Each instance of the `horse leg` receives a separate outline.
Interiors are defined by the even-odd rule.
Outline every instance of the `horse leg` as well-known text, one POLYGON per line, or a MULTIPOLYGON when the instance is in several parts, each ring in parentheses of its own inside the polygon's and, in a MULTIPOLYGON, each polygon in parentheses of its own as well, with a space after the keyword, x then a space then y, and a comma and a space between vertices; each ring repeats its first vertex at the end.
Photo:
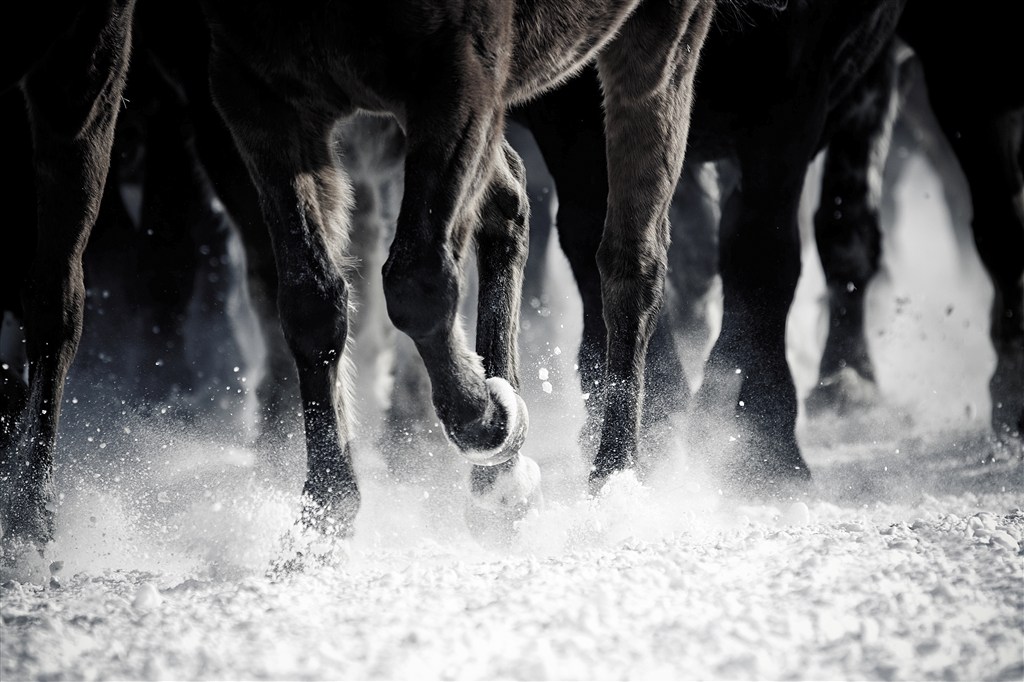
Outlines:
POLYGON ((608 213, 597 259, 601 280, 603 315, 608 329, 606 366, 603 380, 604 414, 599 448, 590 477, 592 489, 599 489, 608 475, 635 464, 644 392, 644 372, 648 343, 656 324, 663 294, 669 238, 668 211, 683 163, 688 131, 694 73, 713 10, 713 3, 689 2, 687 12, 674 2, 644 2, 597 60, 604 91, 609 171, 608 213))
POLYGON ((709 346, 717 330, 712 323, 712 309, 716 296, 721 296, 716 282, 718 275, 718 229, 721 215, 722 181, 718 168, 712 164, 691 163, 692 157, 685 164, 673 198, 670 214, 672 237, 669 249, 669 264, 666 287, 666 309, 672 328, 681 337, 680 361, 686 373, 698 385, 709 346))
POLYGON ((824 112, 807 106, 808 119, 800 122, 788 121, 784 128, 754 131, 737 141, 742 181, 724 205, 720 235, 720 269, 723 286, 723 315, 721 331, 707 362, 703 382, 696 396, 691 428, 696 440, 692 449, 727 474, 741 478, 733 482, 755 489, 776 489, 778 481, 809 476, 796 440, 797 395, 786 357, 786 320, 800 274, 800 243, 798 225, 798 207, 808 160, 813 154, 817 136, 807 133, 824 124, 824 112))
POLYGON ((22 330, 23 313, 20 297, 21 284, 27 272, 27 265, 32 262, 36 238, 36 201, 32 170, 32 152, 29 124, 26 115, 24 99, 20 91, 12 90, 0 96, 0 125, 5 132, 4 182, 0 183, 0 204, 5 207, 3 221, 4 247, 8 255, 0 272, 0 453, 5 452, 15 441, 17 423, 27 400, 27 386, 25 382, 25 371, 27 367, 22 330))
MULTIPOLYGON (((478 82, 474 72, 462 74, 475 89, 471 92, 459 86, 460 79, 453 76, 438 83, 433 98, 410 104, 407 121, 407 150, 404 191, 396 235, 383 270, 388 313, 396 326, 413 340, 430 376, 433 404, 448 437, 471 463, 482 465, 499 465, 515 457, 525 438, 528 419, 525 406, 515 389, 517 376, 488 375, 478 356, 469 350, 457 318, 462 286, 462 261, 475 221, 468 219, 483 187, 484 206, 489 206, 490 179, 500 145, 503 123, 502 111, 494 106, 493 83, 478 82)), ((484 337, 489 370, 504 370, 514 352, 514 339, 484 337)), ((495 314, 518 315, 518 307, 508 308, 510 301, 518 304, 520 293, 503 287, 491 302, 503 309, 495 314)), ((518 253, 509 250, 504 256, 521 267, 518 253)), ((466 65, 445 65, 440 71, 470 68, 466 65)), ((498 325, 490 330, 499 337, 507 332, 498 325)), ((508 201, 508 197, 498 197, 494 201, 508 201)))
POLYGON ((841 414, 852 408, 872 403, 877 394, 873 365, 870 359, 864 325, 864 300, 867 286, 879 269, 881 246, 880 214, 881 186, 897 110, 896 70, 895 53, 891 48, 883 53, 877 62, 859 83, 849 106, 832 135, 826 155, 819 206, 814 217, 816 242, 827 284, 830 318, 829 330, 819 369, 819 381, 806 400, 811 413, 833 408, 841 414))
POLYGON ((229 57, 215 51, 211 63, 211 90, 259 189, 265 221, 270 229, 279 280, 278 305, 282 327, 297 369, 304 418, 307 458, 303 521, 308 525, 345 536, 351 532, 360 497, 352 462, 346 348, 348 333, 349 288, 342 271, 348 233, 349 186, 333 154, 332 125, 322 116, 307 116, 252 75, 247 66, 234 64, 229 57))
MULTIPOLYGON (((527 259, 529 202, 526 191, 525 169, 519 156, 506 140, 496 156, 491 179, 482 201, 480 212, 481 223, 475 237, 479 278, 476 350, 483 360, 487 377, 502 377, 518 390, 519 382, 517 342, 524 267, 527 259)), ((471 473, 471 505, 467 519, 472 527, 480 509, 488 516, 497 515, 507 529, 531 507, 540 503, 540 471, 533 460, 520 453, 497 466, 474 466, 471 473)))
POLYGON ((952 126, 938 108, 937 113, 947 132, 969 183, 973 207, 972 226, 979 256, 993 283, 994 297, 991 318, 991 337, 996 356, 996 367, 990 382, 992 405, 992 427, 998 440, 1019 450, 1024 433, 1024 177, 1021 158, 1024 147, 1024 110, 1016 110, 983 118, 965 117, 952 126))
POLYGON ((194 371, 185 353, 185 325, 188 308, 194 292, 199 250, 194 236, 195 226, 206 220, 207 202, 201 178, 186 138, 186 112, 176 93, 164 82, 154 66, 141 54, 134 60, 128 94, 151 104, 145 124, 145 164, 140 225, 142 233, 138 253, 138 276, 142 285, 139 315, 144 321, 144 333, 148 339, 141 381, 142 396, 153 406, 174 396, 188 396, 194 389, 194 371))
POLYGON ((140 9, 138 25, 152 29, 147 35, 150 52, 161 68, 186 95, 189 118, 195 130, 194 141, 196 153, 216 194, 238 232, 244 251, 249 302, 258 327, 264 353, 263 363, 253 381, 257 404, 254 443, 259 463, 282 467, 291 437, 301 429, 301 402, 294 362, 283 333, 277 309, 278 277, 269 231, 260 208, 259 197, 245 164, 223 119, 214 105, 209 88, 209 32, 199 6, 194 3, 173 6, 160 3, 145 3, 140 9))
MULTIPOLYGON (((607 331, 603 317, 600 276, 596 259, 607 212, 608 178, 602 95, 596 69, 589 68, 562 86, 520 107, 516 113, 530 128, 554 182, 558 203, 556 222, 559 244, 569 263, 581 298, 583 313, 583 329, 577 356, 579 379, 587 411, 587 420, 578 438, 585 453, 596 452, 602 415, 601 382, 604 372, 607 331)), ((531 244, 536 222, 531 220, 531 244)), ((534 258, 531 245, 530 261, 534 258)))
POLYGON ((35 256, 22 292, 30 381, 27 402, 19 421, 17 442, 0 454, 0 522, 4 536, 17 536, 40 543, 49 542, 54 530, 53 459, 64 381, 81 337, 85 291, 81 258, 96 218, 109 166, 114 130, 128 66, 133 0, 90 4, 80 13, 72 31, 60 38, 21 83, 28 104, 33 138, 38 208, 38 242, 35 256))

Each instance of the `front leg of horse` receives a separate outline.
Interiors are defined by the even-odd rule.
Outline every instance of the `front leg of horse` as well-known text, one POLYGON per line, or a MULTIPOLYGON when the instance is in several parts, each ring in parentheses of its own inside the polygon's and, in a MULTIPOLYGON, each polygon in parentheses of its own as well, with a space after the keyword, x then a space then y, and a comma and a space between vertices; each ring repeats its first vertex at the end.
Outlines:
POLYGON ((635 466, 644 396, 644 374, 647 349, 661 307, 669 241, 668 209, 681 171, 688 132, 694 71, 712 15, 712 3, 687 3, 649 2, 642 4, 607 50, 599 57, 598 66, 605 94, 607 145, 609 164, 609 202, 605 228, 597 256, 607 333, 607 356, 602 387, 604 417, 599 448, 590 475, 591 490, 598 490, 611 473, 635 466))
MULTIPOLYGON (((439 83, 437 100, 422 102, 409 114, 405 188, 396 235, 383 271, 387 310, 394 324, 414 341, 430 376, 434 406, 449 439, 471 463, 488 466, 501 464, 515 456, 525 439, 528 421, 525 406, 514 386, 514 343, 508 338, 510 321, 497 321, 518 313, 518 292, 525 249, 516 236, 514 250, 505 254, 519 271, 514 283, 489 304, 499 304, 501 311, 484 311, 483 325, 489 326, 480 342, 486 355, 488 374, 480 357, 469 349, 458 318, 463 259, 474 234, 473 208, 492 210, 492 176, 500 155, 501 111, 477 103, 479 93, 453 92, 439 83)), ((517 205, 523 197, 518 191, 512 213, 524 215, 520 222, 525 225, 525 209, 517 205)), ((500 207, 504 219, 508 207, 500 207)), ((506 195, 493 201, 508 201, 506 195)))
POLYGON ((388 312, 395 325, 413 340, 429 374, 434 407, 448 438, 475 467, 472 489, 475 506, 488 506, 490 492, 502 488, 506 492, 495 497, 499 506, 513 515, 521 500, 533 498, 537 486, 536 465, 519 454, 528 430, 528 412, 519 394, 516 340, 523 271, 527 249, 527 201, 522 163, 510 146, 501 144, 502 112, 472 106, 473 98, 461 93, 446 94, 443 102, 430 102, 410 116, 407 129, 408 143, 405 189, 396 237, 383 271, 388 312), (461 294, 462 264, 466 251, 474 240, 479 252, 480 291, 476 353, 469 350, 457 315, 461 294), (471 103, 467 110, 451 109, 450 102, 471 103), (438 174, 438 168, 450 169, 450 174, 438 174))
POLYGON ((1024 145, 1024 110, 1017 109, 999 116, 977 118, 968 116, 956 121, 956 127, 943 117, 944 129, 958 131, 953 144, 970 186, 973 208, 972 230, 979 255, 993 285, 994 291, 990 330, 992 345, 996 355, 996 366, 989 385, 992 404, 991 424, 996 444, 996 456, 1020 454, 1024 451, 1024 175, 1021 156, 1024 145))
MULTIPOLYGON (((483 360, 489 383, 500 377, 518 392, 519 382, 517 343, 523 274, 528 250, 528 219, 529 205, 525 183, 525 167, 517 154, 506 141, 495 156, 491 180, 482 200, 480 211, 481 223, 476 234, 479 280, 477 332, 477 352, 483 360)), ((496 466, 477 466, 472 470, 471 503, 466 520, 477 534, 508 539, 516 521, 530 509, 541 504, 540 472, 536 462, 519 452, 507 461, 496 466)), ((522 416, 521 422, 524 438, 527 422, 525 408, 518 400, 522 416)))
POLYGON ((35 258, 22 291, 30 382, 27 399, 8 446, 0 453, 0 531, 4 539, 16 537, 41 545, 52 540, 54 528, 53 458, 65 378, 77 350, 82 330, 85 290, 82 263, 84 249, 97 216, 109 166, 115 125, 131 47, 130 30, 134 6, 133 0, 94 4, 82 10, 74 29, 57 41, 22 82, 32 127, 38 207, 38 239, 35 258))

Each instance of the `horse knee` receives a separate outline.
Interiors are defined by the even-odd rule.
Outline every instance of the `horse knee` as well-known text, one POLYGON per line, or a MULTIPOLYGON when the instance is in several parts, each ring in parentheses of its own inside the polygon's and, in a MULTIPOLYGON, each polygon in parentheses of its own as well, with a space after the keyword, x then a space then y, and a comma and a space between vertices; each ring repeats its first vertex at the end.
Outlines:
POLYGON ((395 326, 416 341, 432 337, 453 326, 460 296, 457 266, 449 253, 429 249, 413 255, 392 253, 383 268, 383 279, 385 299, 389 316, 395 326))
POLYGON ((284 335, 300 371, 336 362, 342 356, 348 333, 348 288, 341 276, 325 281, 319 282, 315 288, 295 286, 291 283, 282 283, 278 304, 284 335))

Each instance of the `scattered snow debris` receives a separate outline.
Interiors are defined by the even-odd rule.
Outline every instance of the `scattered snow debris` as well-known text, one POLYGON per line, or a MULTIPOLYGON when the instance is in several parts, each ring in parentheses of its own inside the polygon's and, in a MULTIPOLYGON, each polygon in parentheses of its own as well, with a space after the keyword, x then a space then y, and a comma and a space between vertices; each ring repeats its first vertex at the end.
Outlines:
POLYGON ((170 502, 170 497, 166 491, 160 491, 157 495, 158 502, 165 504, 170 502))
POLYGON ((156 608, 163 602, 163 598, 155 586, 150 582, 143 582, 136 592, 131 606, 138 611, 147 611, 156 608))
POLYGON ((558 346, 555 346, 554 350, 553 351, 554 355, 560 355, 562 351, 561 350, 558 346))
POLYGON ((1008 532, 997 530, 991 533, 990 538, 991 543, 995 546, 999 546, 1015 553, 1019 551, 1020 548, 1018 543, 1008 532))
POLYGON ((550 394, 552 392, 553 388, 551 382, 545 380, 542 384, 542 390, 546 393, 550 394))
POLYGON ((538 373, 539 379, 543 381, 548 379, 549 374, 547 368, 541 367, 538 373))

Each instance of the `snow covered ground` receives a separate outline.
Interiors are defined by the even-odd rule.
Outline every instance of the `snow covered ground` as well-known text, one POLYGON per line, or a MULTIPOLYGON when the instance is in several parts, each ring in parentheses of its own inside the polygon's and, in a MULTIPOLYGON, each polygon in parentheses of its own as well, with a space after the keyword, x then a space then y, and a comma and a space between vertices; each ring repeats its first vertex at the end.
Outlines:
MULTIPOLYGON (((613 480, 597 500, 584 497, 586 466, 574 440, 583 410, 572 367, 580 312, 565 278, 553 291, 566 292, 543 321, 551 340, 531 350, 523 366, 532 418, 530 450, 542 467, 547 505, 524 520, 511 547, 483 547, 471 538, 462 519, 466 469, 449 453, 435 453, 452 475, 426 483, 389 481, 373 453, 363 449, 358 465, 366 492, 354 539, 341 545, 295 535, 293 523, 302 474, 297 442, 293 467, 272 481, 229 429, 184 430, 163 414, 141 419, 85 393, 65 413, 66 433, 58 461, 59 536, 44 558, 9 570, 0 589, 0 679, 32 679, 965 679, 1024 679, 1024 470, 1019 460, 983 462, 989 450, 979 434, 988 418, 987 380, 995 361, 985 339, 990 291, 977 262, 957 252, 934 175, 920 162, 898 190, 914 210, 886 240, 887 273, 872 286, 869 325, 885 404, 852 420, 800 420, 800 437, 816 481, 801 497, 769 504, 723 496, 714 482, 694 474, 678 444, 666 442, 664 466, 642 486, 627 474, 613 480), (296 571, 274 570, 298 549, 311 559, 296 571)), ((810 249, 790 328, 791 360, 802 396, 809 388, 822 342, 821 276, 810 249)), ((412 444, 409 458, 428 456, 412 444)))

